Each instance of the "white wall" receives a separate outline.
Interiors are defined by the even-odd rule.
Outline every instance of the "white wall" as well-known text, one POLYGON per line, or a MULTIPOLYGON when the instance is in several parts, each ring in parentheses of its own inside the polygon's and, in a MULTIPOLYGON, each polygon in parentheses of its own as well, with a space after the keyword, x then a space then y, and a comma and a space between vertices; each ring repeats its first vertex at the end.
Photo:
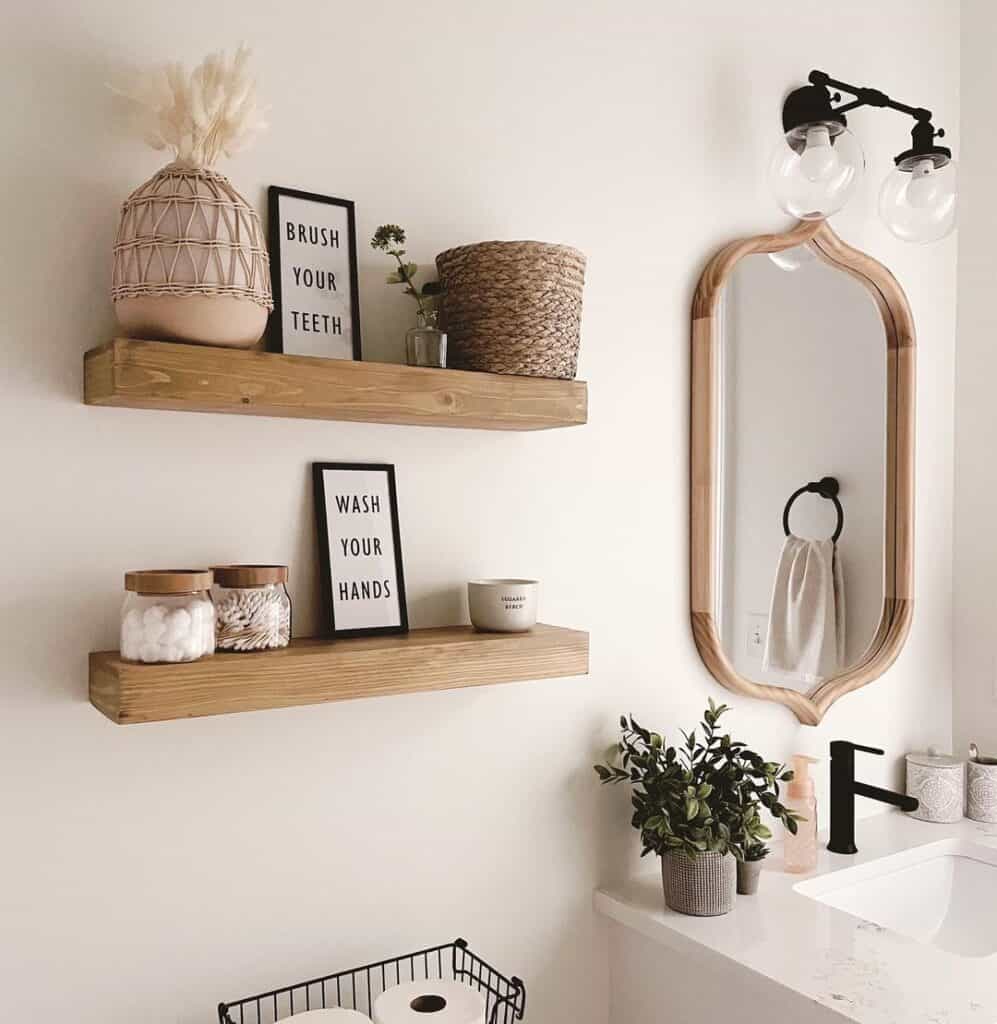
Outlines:
MULTIPOLYGON (((884 543, 887 334, 870 292, 856 279, 814 257, 788 272, 764 255, 753 255, 739 262, 726 292, 724 373, 726 417, 724 447, 724 567, 726 575, 723 599, 725 649, 737 670, 748 678, 807 692, 816 684, 796 673, 762 668, 762 650, 748 643, 749 630, 760 625, 763 638, 766 634, 775 574, 785 540, 782 519, 785 503, 800 486, 828 475, 838 478, 845 525, 836 546, 844 579, 845 667, 858 663, 876 633, 884 608, 884 543)), ((803 494, 792 505, 790 524, 796 537, 824 538, 833 536, 838 521, 834 504, 815 495, 803 494)))
MULTIPOLYGON (((599 791, 589 767, 625 709, 672 733, 721 692, 697 660, 687 624, 688 317, 691 294, 704 260, 732 236, 785 227, 763 181, 783 93, 814 65, 934 106, 946 127, 958 119, 958 17, 946 0, 681 4, 455 3, 220 2, 156 5, 40 0, 7 11, 1 72, 6 103, 1 434, 4 439, 4 706, 0 727, 4 838, 0 846, 3 1013, 38 1022, 209 1021, 215 1001, 459 934, 528 983, 532 1022, 604 1024, 608 1007, 604 943, 589 906, 594 884, 631 871, 636 850, 624 794, 599 791), (110 335, 109 255, 119 203, 159 162, 112 126, 113 102, 103 85, 121 65, 176 56, 189 61, 243 38, 255 48, 274 127, 258 147, 226 169, 259 208, 270 182, 355 198, 361 241, 388 219, 408 227, 415 259, 472 239, 533 237, 575 243, 590 255, 581 373, 592 382, 590 426, 526 436, 86 408, 80 401, 82 352, 110 335), (592 677, 123 728, 113 727, 86 703, 87 651, 114 645, 123 569, 230 560, 288 560, 298 629, 314 625, 317 594, 307 464, 313 459, 378 459, 396 463, 413 626, 461 617, 460 581, 481 574, 535 574, 544 580, 543 616, 592 631, 592 677)), ((949 738, 952 403, 955 243, 921 249, 894 242, 874 218, 877 180, 906 139, 904 123, 875 110, 854 115, 874 173, 837 229, 895 269, 912 302, 920 333, 917 609, 912 636, 897 666, 881 681, 839 703, 818 731, 799 726, 783 708, 736 699, 735 729, 773 758, 841 736, 884 744, 892 758, 862 763, 869 781, 896 784, 902 751, 949 738)), ((384 262, 365 251, 364 323, 372 352, 394 351, 412 311, 380 282, 384 262)))
POLYGON ((997 490, 997 464, 994 460, 993 439, 996 426, 993 383, 997 375, 997 308, 993 302, 994 282, 993 234, 997 227, 997 210, 992 199, 997 142, 990 132, 974 130, 982 117, 991 117, 997 82, 991 44, 997 24, 997 14, 991 5, 977 0, 964 0, 962 34, 962 123, 964 128, 959 169, 960 200, 958 318, 958 351, 956 389, 955 595, 954 734, 956 752, 963 753, 972 740, 990 754, 997 750, 997 653, 994 646, 994 587, 997 580, 997 547, 991 539, 997 490))

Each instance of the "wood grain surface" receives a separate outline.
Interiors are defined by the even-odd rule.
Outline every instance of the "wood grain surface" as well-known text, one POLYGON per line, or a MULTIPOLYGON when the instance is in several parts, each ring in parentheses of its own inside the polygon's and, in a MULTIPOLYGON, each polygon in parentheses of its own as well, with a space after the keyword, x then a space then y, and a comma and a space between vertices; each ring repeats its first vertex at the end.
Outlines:
POLYGON ((153 341, 118 338, 85 354, 85 403, 94 405, 337 420, 363 422, 505 430, 534 430, 579 425, 587 422, 587 386, 585 382, 411 367, 395 364, 328 359, 153 341))
POLYGON ((690 467, 690 604, 692 631, 702 660, 717 681, 736 693, 783 703, 805 724, 816 726, 836 699, 880 677, 897 658, 909 633, 913 612, 915 373, 915 334, 911 310, 902 288, 887 268, 869 256, 845 244, 825 221, 804 221, 785 233, 737 240, 722 248, 708 263, 698 283, 692 306, 691 344, 692 348, 690 467), (739 674, 724 652, 717 625, 717 420, 720 412, 716 362, 720 328, 716 315, 720 295, 737 262, 750 254, 778 252, 807 242, 822 260, 859 280, 873 296, 884 325, 887 378, 886 490, 884 515, 885 571, 883 612, 874 640, 857 664, 817 685, 809 694, 753 681, 739 674))
POLYGON ((531 632, 515 634, 478 633, 468 626, 415 630, 406 635, 337 640, 296 639, 284 650, 241 654, 225 652, 190 663, 147 665, 124 661, 116 650, 90 654, 90 701, 116 724, 158 721, 377 696, 588 674, 588 633, 539 623, 531 632))

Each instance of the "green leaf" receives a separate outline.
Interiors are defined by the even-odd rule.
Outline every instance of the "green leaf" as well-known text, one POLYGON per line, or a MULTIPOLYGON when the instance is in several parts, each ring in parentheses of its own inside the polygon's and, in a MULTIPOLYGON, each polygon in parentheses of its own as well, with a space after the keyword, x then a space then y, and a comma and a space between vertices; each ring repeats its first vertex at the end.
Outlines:
POLYGON ((398 283, 402 283, 403 279, 397 271, 391 273, 386 276, 386 283, 393 284, 398 283))
POLYGON ((699 801, 693 797, 687 797, 685 805, 686 820, 690 821, 696 818, 699 810, 699 801))

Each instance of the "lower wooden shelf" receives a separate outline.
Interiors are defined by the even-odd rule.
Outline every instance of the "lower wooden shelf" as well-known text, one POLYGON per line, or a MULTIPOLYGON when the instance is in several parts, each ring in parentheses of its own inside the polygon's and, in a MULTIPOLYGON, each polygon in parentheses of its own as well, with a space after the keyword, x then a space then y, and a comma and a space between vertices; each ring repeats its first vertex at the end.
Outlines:
POLYGON ((479 633, 466 626, 416 630, 402 636, 337 640, 299 639, 283 650, 250 654, 222 653, 192 663, 147 665, 124 661, 116 651, 90 653, 89 690, 91 703, 116 724, 150 722, 405 693, 588 674, 589 638, 586 632, 539 624, 531 632, 516 634, 479 633))

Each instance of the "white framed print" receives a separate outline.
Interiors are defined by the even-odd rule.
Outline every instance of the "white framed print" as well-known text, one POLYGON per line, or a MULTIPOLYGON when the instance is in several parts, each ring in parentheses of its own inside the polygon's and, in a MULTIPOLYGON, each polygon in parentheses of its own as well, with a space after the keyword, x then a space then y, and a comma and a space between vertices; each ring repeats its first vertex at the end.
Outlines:
POLYGON ((313 463, 313 477, 326 632, 337 637, 363 636, 407 633, 408 625, 394 470, 392 465, 351 463, 313 463))
POLYGON ((270 255, 274 308, 269 344, 271 350, 288 354, 352 360, 361 360, 357 253, 354 204, 350 201, 271 185, 268 191, 270 255))

